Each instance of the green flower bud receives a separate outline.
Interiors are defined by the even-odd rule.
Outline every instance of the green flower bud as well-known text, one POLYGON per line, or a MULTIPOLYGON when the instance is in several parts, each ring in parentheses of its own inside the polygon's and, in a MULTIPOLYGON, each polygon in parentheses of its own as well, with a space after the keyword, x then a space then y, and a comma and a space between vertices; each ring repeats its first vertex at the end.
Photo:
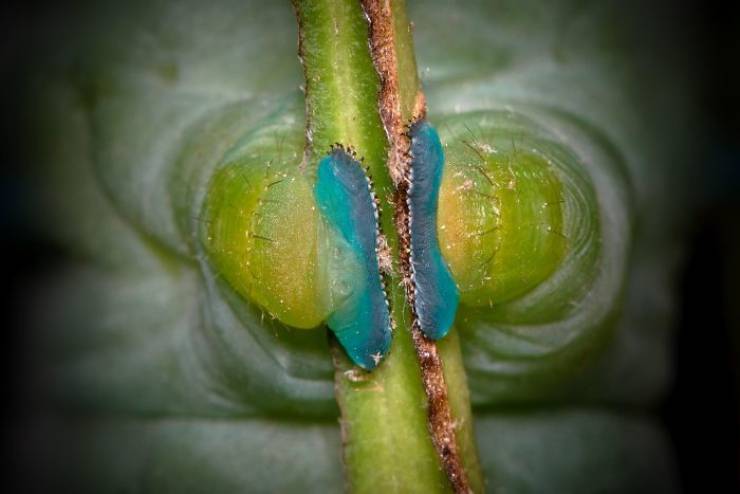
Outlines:
POLYGON ((462 332, 472 390, 480 402, 526 399, 553 393, 554 385, 579 368, 576 363, 595 359, 609 332, 621 295, 630 235, 629 189, 619 156, 595 129, 564 114, 526 106, 524 113, 499 110, 470 112, 436 119, 446 146, 447 165, 441 189, 438 228, 441 249, 460 288, 461 302, 457 323, 462 332))

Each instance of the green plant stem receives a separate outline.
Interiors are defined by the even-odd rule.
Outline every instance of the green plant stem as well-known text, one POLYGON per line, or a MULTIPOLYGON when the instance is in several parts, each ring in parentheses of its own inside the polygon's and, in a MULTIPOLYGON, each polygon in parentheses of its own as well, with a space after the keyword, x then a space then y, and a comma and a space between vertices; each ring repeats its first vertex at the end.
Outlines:
MULTIPOLYGON (((352 366, 339 348, 334 344, 333 353, 336 370, 335 389, 341 412, 345 468, 349 490, 353 492, 449 492, 451 487, 431 438, 427 424, 427 401, 410 327, 410 316, 399 270, 395 269, 389 282, 392 313, 396 326, 391 352, 375 371, 367 374, 352 366)), ((388 240, 395 267, 399 264, 399 243, 392 206, 395 190, 387 165, 390 143, 379 112, 378 100, 381 83, 368 46, 368 24, 361 5, 355 0, 309 0, 294 2, 299 25, 300 53, 304 68, 306 81, 307 145, 305 165, 311 167, 337 142, 354 148, 372 175, 381 204, 381 228, 388 240)), ((439 352, 445 364, 444 376, 449 390, 449 404, 455 424, 455 434, 471 488, 482 493, 483 485, 474 445, 470 407, 458 339, 454 334, 439 345, 439 352)), ((392 8, 397 80, 397 97, 402 118, 410 120, 417 97, 418 83, 410 31, 403 2, 394 2, 392 8)))

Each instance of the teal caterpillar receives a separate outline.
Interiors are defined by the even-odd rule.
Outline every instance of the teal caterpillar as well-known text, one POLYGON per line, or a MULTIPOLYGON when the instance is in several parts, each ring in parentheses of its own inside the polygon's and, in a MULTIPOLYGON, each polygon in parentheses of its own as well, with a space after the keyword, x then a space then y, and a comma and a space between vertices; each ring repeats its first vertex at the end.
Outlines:
POLYGON ((432 126, 423 119, 412 125, 409 132, 411 140, 411 159, 407 177, 408 183, 406 202, 408 209, 408 225, 410 240, 410 253, 411 281, 413 289, 413 309, 421 329, 428 338, 435 340, 445 337, 454 322, 459 300, 458 290, 450 272, 442 257, 437 236, 437 213, 440 187, 444 165, 444 153, 438 134, 432 126))
POLYGON ((327 323, 353 362, 363 368, 369 370, 377 366, 390 347, 392 329, 389 305, 379 267, 378 250, 380 234, 378 224, 378 210, 371 182, 358 162, 338 145, 318 165, 317 178, 314 191, 317 204, 324 218, 346 243, 357 258, 360 269, 357 277, 353 281, 352 292, 347 298, 329 317, 327 323))
MULTIPOLYGON (((327 322, 353 362, 366 369, 374 368, 389 349, 391 337, 391 320, 387 297, 379 268, 378 255, 379 236, 378 213, 371 183, 358 162, 338 145, 319 163, 315 188, 315 198, 323 217, 347 244, 358 259, 362 268, 353 284, 352 294, 331 314, 327 322)), ((436 340, 445 336, 453 324, 459 300, 458 290, 440 251, 436 230, 439 192, 444 164, 444 153, 437 133, 429 123, 421 120, 410 127, 411 155, 407 177, 406 202, 408 209, 408 222, 410 273, 413 295, 410 301, 414 315, 422 332, 430 339, 436 340)))

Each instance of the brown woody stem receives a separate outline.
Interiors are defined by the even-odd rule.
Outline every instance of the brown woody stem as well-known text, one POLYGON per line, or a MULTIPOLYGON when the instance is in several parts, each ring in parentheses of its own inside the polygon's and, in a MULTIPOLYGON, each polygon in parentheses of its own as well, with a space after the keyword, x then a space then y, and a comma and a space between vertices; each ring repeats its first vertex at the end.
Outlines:
POLYGON ((407 300, 411 308, 411 325, 412 339, 419 363, 427 402, 428 429, 445 472, 455 493, 470 493, 470 486, 458 448, 454 422, 450 408, 443 366, 436 344, 424 336, 414 309, 415 289, 411 276, 411 258, 410 215, 407 200, 410 183, 410 139, 407 132, 408 125, 426 115, 425 99, 418 83, 413 100, 402 100, 399 75, 399 58, 396 52, 395 32, 398 27, 402 29, 409 24, 405 19, 397 19, 390 1, 363 0, 362 4, 369 21, 371 55, 381 83, 379 95, 379 110, 390 146, 388 153, 388 168, 396 189, 394 200, 394 217, 399 240, 400 269, 407 300))

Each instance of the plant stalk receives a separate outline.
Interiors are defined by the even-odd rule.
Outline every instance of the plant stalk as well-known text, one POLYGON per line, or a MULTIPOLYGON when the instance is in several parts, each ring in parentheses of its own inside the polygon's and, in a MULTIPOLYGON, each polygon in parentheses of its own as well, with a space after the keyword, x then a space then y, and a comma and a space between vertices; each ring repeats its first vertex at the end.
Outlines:
POLYGON ((335 142, 355 148, 372 176, 381 205, 380 226, 387 238, 395 266, 389 282, 392 316, 396 325, 391 351, 378 368, 369 374, 352 366, 338 345, 333 345, 336 397, 340 408, 346 477, 350 492, 483 492, 483 483, 473 438, 472 419, 458 338, 454 331, 439 344, 426 340, 415 325, 404 282, 403 229, 399 228, 398 187, 409 146, 406 128, 411 121, 424 115, 425 106, 417 75, 411 32, 403 1, 385 2, 346 0, 296 0, 294 4, 299 26, 299 53, 305 72, 307 139, 304 167, 314 166, 335 142))

